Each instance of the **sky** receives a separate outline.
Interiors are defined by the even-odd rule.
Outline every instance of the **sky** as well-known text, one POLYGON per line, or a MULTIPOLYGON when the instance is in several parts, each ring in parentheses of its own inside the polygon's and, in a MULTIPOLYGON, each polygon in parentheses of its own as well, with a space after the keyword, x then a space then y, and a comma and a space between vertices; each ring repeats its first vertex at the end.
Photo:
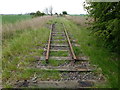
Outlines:
POLYGON ((58 12, 56 13, 61 13, 63 11, 67 11, 68 14, 86 14, 86 12, 83 7, 83 2, 86 0, 0 0, 0 14, 24 14, 26 13, 35 12, 39 10, 39 11, 44 12, 45 10, 45 8, 49 8, 51 5, 53 8, 53 13, 58 12))

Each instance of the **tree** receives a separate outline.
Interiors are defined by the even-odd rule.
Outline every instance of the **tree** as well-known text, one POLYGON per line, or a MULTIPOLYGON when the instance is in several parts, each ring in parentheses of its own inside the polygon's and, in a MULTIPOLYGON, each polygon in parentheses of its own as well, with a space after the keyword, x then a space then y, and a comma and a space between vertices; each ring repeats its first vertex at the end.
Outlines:
POLYGON ((31 13, 29 14, 31 15, 35 15, 35 13, 33 12, 31 13))
POLYGON ((61 13, 58 15, 63 16, 61 13))
POLYGON ((91 31, 92 29, 94 35, 95 35, 100 39, 104 41, 105 41, 105 46, 110 48, 112 51, 116 51, 116 52, 120 53, 120 34, 119 36, 120 32, 120 11, 119 13, 120 8, 119 5, 120 7, 120 2, 90 2, 92 3, 88 3, 88 5, 84 7, 87 9, 87 10, 90 16, 94 18, 95 22, 93 22, 93 24, 91 28, 91 31))
POLYGON ((63 15, 67 15, 67 11, 63 11, 62 13, 63 15))
POLYGON ((39 11, 37 11, 35 15, 36 16, 41 16, 41 12, 39 11))
POLYGON ((51 5, 49 8, 49 12, 52 17, 53 14, 53 7, 51 5))
POLYGON ((58 15, 58 13, 55 13, 55 15, 58 15))
POLYGON ((44 13, 40 13, 42 12, 38 11, 35 13, 30 13, 33 14, 35 17, 40 16, 44 16, 46 14, 44 13))
POLYGON ((46 13, 41 13, 41 16, 44 16, 45 14, 46 13))

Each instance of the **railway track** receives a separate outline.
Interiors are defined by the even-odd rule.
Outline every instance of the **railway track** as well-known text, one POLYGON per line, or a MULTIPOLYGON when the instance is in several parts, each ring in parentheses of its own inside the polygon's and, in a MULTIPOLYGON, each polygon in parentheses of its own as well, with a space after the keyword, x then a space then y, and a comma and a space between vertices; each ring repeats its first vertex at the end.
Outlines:
POLYGON ((36 66, 44 70, 54 70, 52 69, 59 71, 78 71, 85 72, 83 71, 88 72, 93 70, 91 69, 90 69, 88 60, 77 58, 73 49, 73 44, 72 44, 68 33, 64 24, 62 23, 58 23, 60 24, 52 24, 51 27, 50 33, 47 46, 45 53, 45 59, 47 64, 48 64, 50 60, 65 60, 70 61, 70 63, 66 65, 63 65, 63 67, 58 67, 60 66, 56 67, 58 66, 55 67, 51 66, 53 67, 48 67, 36 66), (79 65, 73 64, 77 61, 84 61, 86 62, 81 65, 81 66, 79 65), (58 27, 59 25, 59 29, 58 27), (82 68, 83 67, 85 68, 82 68))
MULTIPOLYGON (((98 79, 99 81, 99 76, 97 76, 95 75, 97 74, 92 71, 96 70, 93 66, 92 68, 89 62, 87 58, 81 57, 80 58, 76 57, 75 53, 73 47, 74 49, 75 44, 72 43, 76 41, 75 40, 71 40, 70 33, 69 35, 64 24, 62 23, 55 23, 51 25, 51 28, 47 45, 45 45, 46 47, 44 48, 43 59, 42 57, 39 61, 38 59, 37 62, 34 68, 35 70, 36 68, 40 70, 40 72, 37 72, 32 79, 22 82, 22 85, 23 87, 26 82, 27 84, 27 87, 50 88, 68 88, 72 89, 81 88, 90 88, 94 86, 94 83, 96 83, 98 79), (57 74, 55 74, 56 72, 59 73, 60 76, 61 77, 56 79, 54 77, 56 77, 55 75, 59 75, 57 74), (50 63, 54 63, 57 62, 57 65, 52 64, 50 63), (51 74, 52 73, 54 73, 53 76, 54 76, 53 78, 51 74), (41 74, 41 70, 42 72, 43 75, 42 76, 41 74), (45 76, 47 78, 44 78, 44 74, 45 76), (49 74, 51 75, 46 75, 49 74), (43 79, 42 77, 43 76, 43 79)), ((17 85, 17 87, 22 87, 19 85, 17 85)), ((20 83, 21 82, 17 83, 20 84, 20 83)), ((101 79, 101 76, 100 77, 101 79)))
POLYGON ((45 57, 47 63, 50 57, 50 52, 55 52, 59 51, 68 52, 69 53, 69 57, 70 58, 66 57, 67 60, 67 58, 73 60, 77 60, 77 59, 73 50, 73 48, 69 37, 65 27, 63 23, 62 22, 63 30, 62 32, 55 30, 55 24, 53 24, 51 25, 51 29, 49 37, 48 43, 47 47, 48 45, 47 49, 46 58, 45 57), (64 37, 64 39, 63 41, 62 39, 63 43, 59 43, 60 40, 61 42, 61 37, 64 37), (54 43, 54 40, 58 41, 58 43, 54 43), (59 38, 56 38, 57 37, 59 38))
MULTIPOLYGON (((71 43, 70 37, 68 33, 64 24, 62 23, 55 23, 57 24, 53 24, 52 23, 51 28, 48 41, 47 47, 45 52, 45 56, 46 64, 45 66, 41 64, 40 64, 36 67, 42 69, 40 70, 51 71, 58 71, 62 73, 62 72, 64 73, 65 72, 73 74, 76 72, 85 73, 89 73, 88 74, 94 70, 94 68, 91 68, 89 64, 88 60, 77 58, 73 49, 74 44, 71 43), (53 66, 49 65, 49 62, 52 60, 61 61, 65 60, 63 61, 68 61, 70 62, 63 65, 53 66), (76 62, 81 62, 77 64, 76 63, 76 62)), ((75 88, 92 87, 94 82, 96 81, 94 80, 89 79, 83 80, 74 79, 68 82, 68 81, 52 81, 53 82, 49 81, 42 81, 41 80, 40 85, 43 85, 43 87, 48 85, 48 87, 51 86, 49 87, 58 88, 75 88), (56 84, 57 82, 57 86, 56 84)), ((75 77, 73 76, 72 78, 75 78, 76 76, 75 77)), ((84 78, 86 74, 83 76, 84 78)))

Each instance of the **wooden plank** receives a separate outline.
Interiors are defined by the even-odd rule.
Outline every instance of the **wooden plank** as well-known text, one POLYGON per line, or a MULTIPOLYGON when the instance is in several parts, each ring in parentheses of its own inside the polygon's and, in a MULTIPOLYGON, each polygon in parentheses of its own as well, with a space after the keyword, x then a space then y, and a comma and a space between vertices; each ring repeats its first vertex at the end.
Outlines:
POLYGON ((50 40, 53 41, 67 41, 65 39, 63 40, 50 40))
POLYGON ((50 59, 53 60, 72 60, 72 58, 68 57, 64 57, 60 56, 62 57, 51 56, 50 59))
POLYGON ((58 52, 61 51, 65 51, 65 52, 69 50, 63 50, 57 49, 59 50, 51 49, 50 51, 58 52))
POLYGON ((68 47, 68 44, 51 44, 51 46, 56 47, 68 47))
POLYGON ((52 71, 56 71, 69 72, 89 72, 94 71, 92 69, 88 68, 76 68, 68 66, 69 67, 65 66, 61 67, 57 66, 56 67, 54 66, 50 66, 46 67, 42 66, 38 66, 36 67, 42 69, 40 70, 52 71))
POLYGON ((78 80, 64 81, 39 81, 41 80, 37 81, 37 83, 31 83, 30 81, 29 86, 30 88, 31 86, 34 87, 42 88, 46 88, 51 89, 49 88, 53 89, 51 88, 57 89, 55 88, 61 89, 59 88, 63 89, 61 88, 66 89, 68 89, 72 90, 70 89, 84 88, 89 88, 93 86, 96 81, 86 80, 82 81, 84 80, 78 81, 78 80))

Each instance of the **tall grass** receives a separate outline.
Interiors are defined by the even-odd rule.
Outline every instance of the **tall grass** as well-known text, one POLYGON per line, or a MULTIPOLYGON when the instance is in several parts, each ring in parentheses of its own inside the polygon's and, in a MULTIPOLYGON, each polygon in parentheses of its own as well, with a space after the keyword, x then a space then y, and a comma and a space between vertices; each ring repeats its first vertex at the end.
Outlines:
POLYGON ((40 57, 42 54, 43 51, 44 50, 36 48, 39 46, 41 49, 46 42, 48 38, 49 34, 49 29, 45 27, 47 26, 51 26, 46 23, 54 17, 50 17, 48 16, 46 17, 42 17, 34 18, 30 20, 26 20, 22 21, 12 24, 3 25, 3 41, 2 62, 2 66, 3 74, 2 72, 3 87, 11 87, 17 80, 21 80, 30 79, 31 76, 34 76, 35 73, 34 70, 30 69, 26 69, 30 67, 32 67, 30 66, 35 64, 32 64, 36 61, 36 57, 40 57))
POLYGON ((43 42, 44 44, 45 42, 48 38, 49 34, 49 29, 45 28, 41 28, 41 29, 34 30, 30 30, 26 31, 23 33, 19 35, 19 37, 14 38, 10 41, 5 44, 8 45, 3 48, 3 56, 2 60, 3 74, 2 72, 3 79, 2 77, 4 85, 9 83, 9 84, 13 83, 14 80, 18 80, 30 78, 31 75, 34 75, 32 74, 29 75, 24 77, 25 72, 27 72, 26 67, 27 67, 31 64, 36 60, 34 57, 36 54, 39 56, 42 54, 42 51, 37 49, 37 47, 34 51, 33 47, 34 48, 36 47, 38 42, 41 42, 41 44, 39 44, 39 47, 41 47, 43 42), (20 77, 17 73, 20 73, 20 71, 23 76, 20 77))
MULTIPOLYGON (((91 63, 95 64, 96 65, 102 69, 102 73, 103 73, 107 80, 105 84, 103 86, 99 85, 97 85, 97 87, 114 88, 118 88, 119 84, 118 83, 118 64, 120 57, 116 54, 111 52, 102 46, 102 42, 103 44, 104 42, 99 40, 98 42, 96 38, 96 37, 89 33, 91 32, 85 27, 81 25, 78 26, 74 23, 68 20, 64 19, 61 20, 65 23, 65 24, 68 31, 73 34, 74 38, 76 38, 81 47, 78 49, 81 50, 85 55, 89 56, 91 63)), ((75 20, 73 21, 75 22, 75 20)), ((81 20, 81 17, 80 18, 81 20)), ((78 23, 77 21, 79 20, 76 21, 78 23)))
POLYGON ((53 18, 49 16, 45 16, 43 17, 39 17, 27 20, 22 21, 12 24, 13 23, 3 25, 2 30, 3 28, 2 32, 3 36, 2 35, 3 39, 9 39, 10 38, 17 33, 21 32, 27 29, 36 29, 41 27, 49 20, 53 18))
POLYGON ((86 26, 84 27, 89 26, 90 22, 93 22, 93 19, 87 16, 67 16, 65 17, 69 20, 73 20, 71 21, 75 22, 77 25, 86 26))
POLYGON ((31 19, 33 17, 30 15, 2 15, 2 24, 14 23, 18 22, 22 20, 31 19))

